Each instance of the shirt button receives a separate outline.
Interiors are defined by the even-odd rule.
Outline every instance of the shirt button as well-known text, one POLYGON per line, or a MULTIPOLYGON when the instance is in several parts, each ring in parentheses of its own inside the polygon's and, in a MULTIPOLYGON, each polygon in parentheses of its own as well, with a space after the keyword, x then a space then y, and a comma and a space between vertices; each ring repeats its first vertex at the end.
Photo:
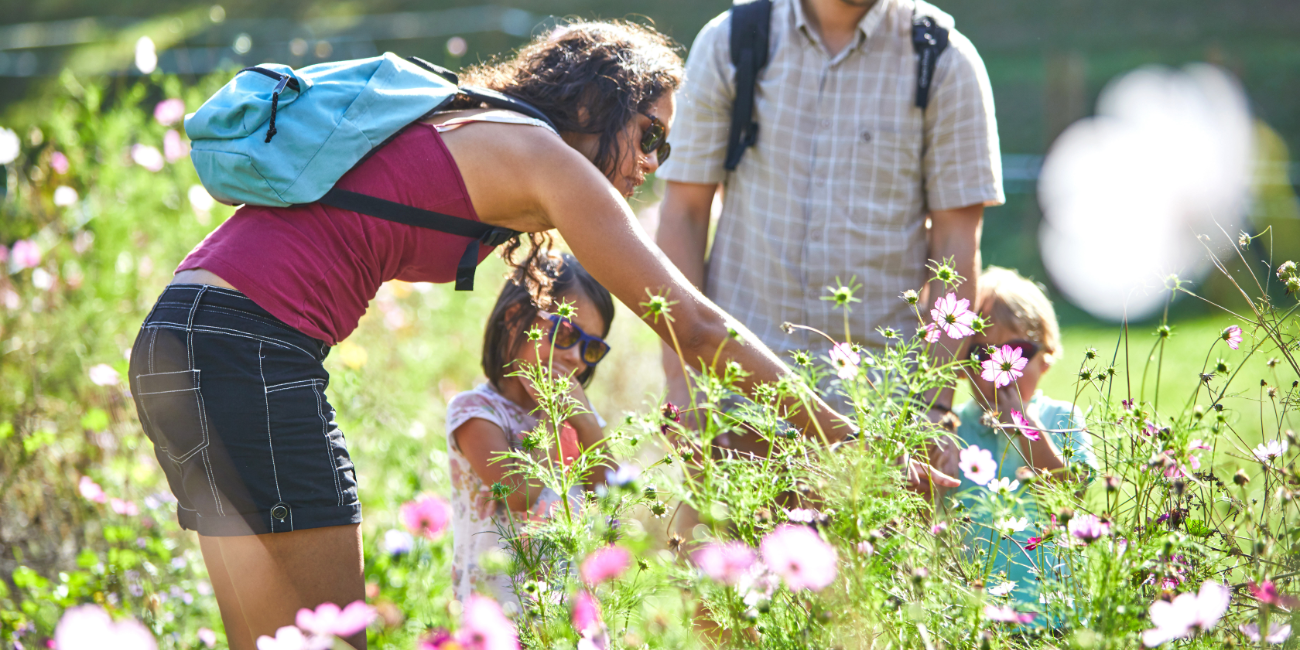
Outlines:
POLYGON ((870 131, 865 130, 861 132, 861 137, 863 141, 869 143, 872 139, 872 135, 870 131))

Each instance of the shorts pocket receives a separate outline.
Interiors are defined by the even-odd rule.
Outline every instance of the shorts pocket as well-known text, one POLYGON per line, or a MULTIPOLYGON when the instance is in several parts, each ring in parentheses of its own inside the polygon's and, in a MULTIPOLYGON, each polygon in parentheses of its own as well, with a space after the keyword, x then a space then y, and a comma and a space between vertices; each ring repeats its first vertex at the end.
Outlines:
POLYGON ((139 375, 136 379, 137 399, 156 444, 173 460, 179 463, 187 460, 208 446, 209 440, 207 419, 200 390, 200 371, 195 369, 181 371, 139 375))

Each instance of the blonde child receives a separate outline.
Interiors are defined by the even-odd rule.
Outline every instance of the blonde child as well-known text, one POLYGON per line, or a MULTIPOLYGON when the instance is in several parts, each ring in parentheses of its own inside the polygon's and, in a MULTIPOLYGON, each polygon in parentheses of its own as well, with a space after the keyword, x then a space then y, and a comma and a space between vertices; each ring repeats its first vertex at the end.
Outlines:
MULTIPOLYGON (((974 399, 959 406, 955 412, 962 421, 956 432, 963 450, 973 446, 989 451, 996 467, 994 478, 981 487, 964 474, 959 491, 1005 485, 1037 474, 1046 480, 1067 480, 1069 467, 1080 463, 1097 468, 1081 411, 1070 402, 1049 398, 1037 389, 1041 378, 1062 355, 1059 326, 1051 303, 1040 287, 1012 270, 990 266, 979 276, 978 311, 992 325, 973 336, 967 354, 981 362, 1006 347, 1019 350, 1028 361, 1019 377, 1000 388, 976 370, 968 371, 974 399), (995 428, 988 425, 985 414, 995 414, 1000 425, 1009 426, 1020 424, 1033 431, 1026 435, 1016 428, 995 428), (1024 422, 1016 423, 1015 414, 1020 414, 1024 422)), ((993 573, 1003 572, 1008 581, 1016 583, 1014 595, 1023 600, 1033 592, 1031 567, 1042 562, 1043 554, 1033 552, 1031 538, 1044 535, 1031 526, 1003 541, 993 573)), ((975 537, 990 539, 987 517, 976 517, 975 537)), ((1027 497, 1031 514, 1034 508, 1032 496, 1027 497)), ((1046 516, 1029 518, 1031 522, 1046 516)))
MULTIPOLYGON (((590 276, 571 255, 564 254, 542 265, 551 284, 541 301, 548 311, 540 310, 524 285, 507 282, 486 325, 482 363, 488 382, 449 400, 447 411, 447 442, 452 486, 453 580, 455 596, 463 602, 474 592, 490 595, 502 603, 518 603, 509 576, 487 572, 481 565, 483 555, 503 548, 497 526, 507 521, 507 507, 516 519, 544 515, 561 497, 541 484, 510 474, 514 464, 496 459, 499 453, 519 449, 522 438, 537 426, 535 389, 529 380, 513 374, 527 365, 541 364, 561 376, 572 376, 570 395, 583 404, 586 412, 572 416, 560 433, 559 454, 566 460, 603 440, 603 420, 592 410, 583 389, 593 377, 597 363, 610 351, 602 337, 607 335, 615 310, 610 293, 590 276), (566 320, 552 313, 562 301, 575 305, 577 314, 566 320), (491 487, 498 482, 510 489, 504 500, 494 499, 491 487), (545 335, 539 344, 528 341, 528 331, 536 327, 545 335)), ((580 490, 575 488, 569 499, 580 498, 580 490)))

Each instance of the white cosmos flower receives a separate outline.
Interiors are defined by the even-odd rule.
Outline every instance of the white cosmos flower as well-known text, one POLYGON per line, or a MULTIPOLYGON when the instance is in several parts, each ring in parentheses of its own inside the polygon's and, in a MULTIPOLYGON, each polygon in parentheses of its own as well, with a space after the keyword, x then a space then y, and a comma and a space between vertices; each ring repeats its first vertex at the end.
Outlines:
POLYGON ((989 491, 998 494, 1010 494, 1018 490, 1019 484, 1017 480, 1004 477, 993 480, 986 486, 989 491))
POLYGON ((1288 443, 1284 441, 1274 440, 1259 445, 1254 448, 1253 452, 1257 459, 1263 462, 1267 463, 1274 459, 1279 458, 1285 454, 1288 448, 1288 443))
POLYGON ((1009 534, 1023 531, 1029 526, 1029 520, 1025 517, 1015 518, 1013 517, 1001 519, 995 522, 995 529, 1004 534, 1009 534))

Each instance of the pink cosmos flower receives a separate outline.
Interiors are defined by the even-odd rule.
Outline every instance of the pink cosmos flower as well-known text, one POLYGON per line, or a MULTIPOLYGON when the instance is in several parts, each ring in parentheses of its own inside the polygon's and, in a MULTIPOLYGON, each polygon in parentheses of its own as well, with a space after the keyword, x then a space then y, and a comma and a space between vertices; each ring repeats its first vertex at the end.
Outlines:
POLYGON ((604 547, 593 552, 581 563, 580 572, 582 578, 588 585, 596 585, 619 576, 630 566, 630 555, 628 551, 621 547, 611 545, 604 547))
POLYGON ((1076 538, 1086 543, 1090 543, 1109 534, 1110 525, 1094 515, 1085 513, 1077 515, 1071 518, 1067 527, 1069 533, 1076 538))
POLYGON ((983 611, 984 616, 992 621, 1008 623, 1025 624, 1033 621, 1037 614, 1031 612, 1027 613, 1020 613, 1010 606, 995 606, 991 604, 986 604, 983 611))
MULTIPOLYGON (((1270 644, 1280 644, 1286 641, 1290 637, 1291 631, 1291 624, 1270 624, 1268 630, 1268 634, 1263 636, 1263 640, 1270 644)), ((1239 630, 1249 639, 1254 643, 1258 643, 1262 640, 1257 622, 1252 622, 1239 626, 1239 630)))
POLYGON ((837 373, 840 379, 847 381, 854 379, 858 375, 861 358, 859 353, 853 350, 852 346, 847 343, 836 343, 830 351, 829 355, 833 365, 838 369, 837 373))
POLYGON ((51 156, 50 164, 52 170, 61 175, 67 173, 70 167, 70 162, 66 155, 61 152, 56 151, 51 156))
POLYGON ((1020 433, 1030 440, 1035 441, 1040 439, 1041 435, 1039 431, 1029 426, 1028 422, 1021 412, 1013 409, 1011 413, 1013 421, 1016 426, 1020 427, 1020 433))
MULTIPOLYGON (((1198 455, 1192 452, 1199 450, 1207 450, 1212 448, 1200 439, 1194 439, 1188 444, 1187 461, 1182 463, 1175 461, 1171 462, 1164 468, 1164 475, 1168 478, 1192 478, 1194 473, 1202 467, 1198 455)), ((1175 457, 1175 450, 1168 449, 1163 452, 1172 461, 1175 457)))
POLYGON ((1143 631, 1143 642, 1148 647, 1154 647, 1173 640, 1187 637, 1197 631, 1206 631, 1213 628, 1227 610, 1230 598, 1230 591, 1227 586, 1213 581, 1205 581, 1197 594, 1188 593, 1180 594, 1171 603, 1159 599, 1150 606, 1150 615, 1155 628, 1143 631))
POLYGON ((185 157, 188 153, 188 146, 185 142, 180 133, 173 129, 169 129, 164 133, 163 146, 164 156, 167 162, 175 162, 185 157))
POLYGON ((164 155, 155 147, 138 143, 133 145, 130 151, 131 157, 134 162, 149 171, 154 172, 161 171, 165 163, 164 155))
POLYGON ((33 268, 39 265, 42 259, 40 250, 36 244, 30 240, 19 240, 13 244, 10 256, 12 263, 20 270, 29 268, 33 268))
POLYGON ((1044 541, 1044 537, 1030 536, 1025 545, 1025 549, 1029 551, 1033 551, 1037 549, 1044 541))
POLYGON ((114 622, 106 611, 98 605, 91 604, 71 608, 65 611, 55 629, 54 646, 59 650, 157 650, 156 641, 148 629, 136 620, 130 618, 114 622))
POLYGON ((1263 463, 1269 463, 1275 459, 1282 457, 1288 451, 1288 443, 1285 441, 1275 440, 1260 444, 1253 449, 1253 453, 1258 460, 1263 463))
POLYGON ((834 582, 837 571, 837 559, 834 547, 825 542, 812 528, 800 525, 783 524, 764 537, 760 547, 764 563, 793 591, 808 589, 819 591, 834 582))
POLYGON ((1272 580, 1265 580, 1262 584, 1257 584, 1253 581, 1248 581, 1248 587, 1252 597, 1265 604, 1292 609, 1300 607, 1300 599, 1290 595, 1281 594, 1272 580))
POLYGON ((1220 337, 1225 341, 1232 350, 1237 350, 1242 340, 1242 333, 1241 328, 1235 325, 1231 325, 1223 330, 1220 337))
POLYGON ((930 343, 938 342, 944 332, 934 323, 927 323, 924 328, 924 340, 930 343))
POLYGON ((574 601, 572 620, 573 627, 581 634, 589 630, 598 629, 602 624, 598 602, 588 591, 584 590, 579 592, 574 601))
POLYGON ((960 451, 959 460, 959 466, 966 478, 981 486, 988 484, 996 476, 996 464, 993 460, 991 452, 980 448, 974 445, 960 451))
POLYGON ((185 115, 185 106, 184 101, 178 98, 171 98, 159 102, 155 107, 154 116, 157 121, 164 126, 169 126, 181 120, 185 115))
POLYGON ((946 522, 940 522, 935 524, 931 527, 931 531, 932 535, 938 536, 948 529, 948 525, 946 522))
POLYGON ((490 598, 473 594, 464 606, 461 629, 455 634, 455 639, 467 650, 519 650, 519 645, 515 626, 503 613, 498 603, 490 598))
POLYGON ((217 639, 216 633, 211 629, 204 627, 198 630, 197 634, 198 638, 207 648, 211 648, 215 647, 217 639))
POLYGON ((864 540, 857 544, 856 549, 858 553, 867 556, 871 556, 875 554, 874 546, 868 541, 864 540))
POLYGON ((79 483, 79 490, 81 495, 88 500, 93 502, 102 504, 107 502, 107 497, 103 490, 100 486, 87 476, 82 476, 79 483))
POLYGON ((118 384, 120 380, 120 376, 118 372, 110 366, 106 364, 98 364, 91 367, 88 371, 89 378, 95 385, 102 386, 113 386, 118 384))
POLYGON ((333 637, 306 635, 298 627, 290 625, 279 628, 274 637, 264 635, 259 637, 256 642, 258 650, 328 650, 333 644, 333 637))
POLYGON ((318 606, 315 611, 305 608, 299 610, 296 616, 296 623, 299 628, 318 636, 331 636, 348 637, 365 629, 377 616, 375 609, 367 605, 364 601, 358 600, 341 609, 336 604, 327 602, 318 606))
POLYGON ((402 522, 411 533, 417 535, 422 535, 431 540, 439 538, 447 528, 451 513, 449 504, 440 497, 431 495, 420 499, 405 503, 399 508, 399 515, 402 522))
POLYGON ((734 541, 726 543, 711 543, 692 553, 692 560, 709 578, 727 585, 735 585, 757 559, 754 550, 742 542, 734 541))
POLYGON ((983 369, 981 377, 987 381, 993 382, 996 388, 1009 385, 1023 375, 1023 371, 1029 360, 1023 357, 1021 348, 1012 348, 1008 345, 1004 345, 1000 348, 993 350, 989 358, 981 363, 983 369))
POLYGON ((127 516, 136 516, 140 513, 138 507, 134 502, 112 497, 110 500, 110 507, 116 514, 127 516))
POLYGON ((974 331, 971 326, 976 316, 974 312, 969 310, 969 300, 965 299, 958 300, 953 292, 937 299, 931 313, 934 323, 946 333, 951 339, 960 339, 973 335, 974 331))

